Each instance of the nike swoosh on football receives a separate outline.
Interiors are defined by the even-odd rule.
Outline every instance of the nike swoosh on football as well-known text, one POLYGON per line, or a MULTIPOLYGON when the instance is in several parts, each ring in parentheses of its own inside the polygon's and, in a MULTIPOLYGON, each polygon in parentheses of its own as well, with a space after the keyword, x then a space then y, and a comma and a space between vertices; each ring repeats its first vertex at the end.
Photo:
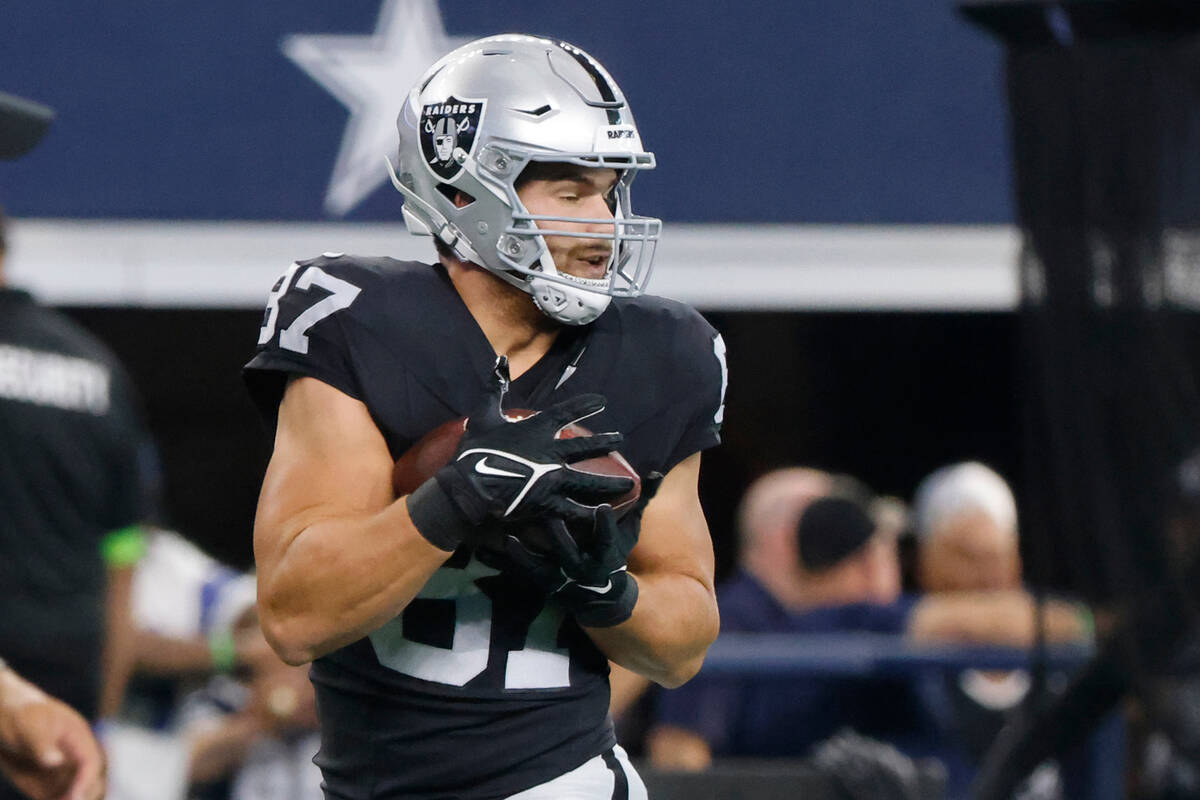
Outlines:
POLYGON ((486 463, 488 458, 486 456, 475 463, 475 471, 480 474, 494 476, 509 477, 522 479, 526 477, 525 475, 502 469, 490 466, 486 463))

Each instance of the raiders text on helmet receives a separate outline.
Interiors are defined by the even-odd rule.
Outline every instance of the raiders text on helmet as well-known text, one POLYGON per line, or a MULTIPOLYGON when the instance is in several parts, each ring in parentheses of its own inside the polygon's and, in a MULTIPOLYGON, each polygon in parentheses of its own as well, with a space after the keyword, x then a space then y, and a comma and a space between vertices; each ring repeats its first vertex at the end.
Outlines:
POLYGON ((662 221, 632 214, 629 186, 638 171, 655 167, 654 154, 642 150, 640 136, 621 91, 602 66, 580 49, 561 41, 510 33, 476 40, 439 59, 411 91, 397 123, 400 136, 399 165, 391 180, 405 198, 403 211, 410 233, 439 236, 461 258, 480 265, 530 294, 542 312, 565 324, 588 324, 603 312, 612 297, 640 295, 648 280, 662 221), (524 168, 532 161, 551 161, 617 170, 613 219, 587 219, 529 214, 519 199, 514 185, 524 168), (584 279, 558 271, 544 239, 546 235, 611 240, 613 247, 606 278, 584 279), (554 226, 561 222, 608 226, 610 233, 568 231, 554 226), (457 190, 475 199, 461 209, 452 202, 457 190))

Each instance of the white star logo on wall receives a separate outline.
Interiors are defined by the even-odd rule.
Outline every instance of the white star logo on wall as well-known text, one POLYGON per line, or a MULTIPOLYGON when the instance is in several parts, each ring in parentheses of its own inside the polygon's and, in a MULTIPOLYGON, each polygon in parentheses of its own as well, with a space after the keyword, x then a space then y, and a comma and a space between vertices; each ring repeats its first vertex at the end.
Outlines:
POLYGON ((282 52, 348 108, 350 114, 325 198, 325 209, 338 217, 347 214, 386 180, 383 157, 393 155, 398 140, 394 122, 411 88, 433 62, 469 39, 447 36, 435 0, 385 0, 375 32, 369 35, 318 35, 296 34, 284 38, 282 52))

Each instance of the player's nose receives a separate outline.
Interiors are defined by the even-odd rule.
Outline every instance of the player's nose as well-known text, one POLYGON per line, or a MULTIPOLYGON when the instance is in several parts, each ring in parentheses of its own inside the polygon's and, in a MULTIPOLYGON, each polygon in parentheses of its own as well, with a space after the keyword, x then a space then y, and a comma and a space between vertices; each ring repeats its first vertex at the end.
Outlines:
POLYGON ((586 212, 588 218, 597 221, 586 223, 586 231, 611 236, 613 232, 613 225, 611 221, 615 218, 613 212, 603 197, 598 196, 589 200, 586 212))

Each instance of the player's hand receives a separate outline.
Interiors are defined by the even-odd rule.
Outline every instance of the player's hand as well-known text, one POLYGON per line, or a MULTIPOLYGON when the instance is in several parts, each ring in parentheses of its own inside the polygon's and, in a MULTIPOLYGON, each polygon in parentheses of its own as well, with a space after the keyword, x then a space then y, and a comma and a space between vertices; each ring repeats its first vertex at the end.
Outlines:
POLYGON ((657 491, 663 476, 655 472, 643 478, 641 496, 633 508, 619 521, 610 506, 604 505, 595 510, 589 531, 575 536, 564 519, 555 517, 545 521, 551 553, 532 550, 519 534, 510 533, 505 540, 506 556, 529 578, 539 585, 583 625, 589 627, 609 627, 622 623, 630 617, 638 597, 637 582, 627 571, 627 559, 639 539, 642 511, 657 491))
POLYGON ((0 669, 0 769, 19 790, 35 800, 102 800, 105 788, 105 762, 99 745, 84 718, 64 703, 47 695, 9 670, 0 669))
POLYGON ((484 403, 468 419, 454 459, 408 497, 410 516, 420 532, 442 549, 454 550, 473 529, 490 519, 512 521, 538 518, 550 515, 581 522, 591 519, 595 508, 572 497, 586 497, 592 504, 622 495, 631 489, 634 483, 626 477, 596 475, 568 469, 568 464, 611 453, 623 442, 620 433, 605 433, 561 439, 555 437, 565 427, 604 410, 605 398, 595 394, 579 395, 520 420, 505 416, 502 403, 509 384, 507 358, 500 357, 484 403), (448 520, 447 511, 455 512, 448 520))

